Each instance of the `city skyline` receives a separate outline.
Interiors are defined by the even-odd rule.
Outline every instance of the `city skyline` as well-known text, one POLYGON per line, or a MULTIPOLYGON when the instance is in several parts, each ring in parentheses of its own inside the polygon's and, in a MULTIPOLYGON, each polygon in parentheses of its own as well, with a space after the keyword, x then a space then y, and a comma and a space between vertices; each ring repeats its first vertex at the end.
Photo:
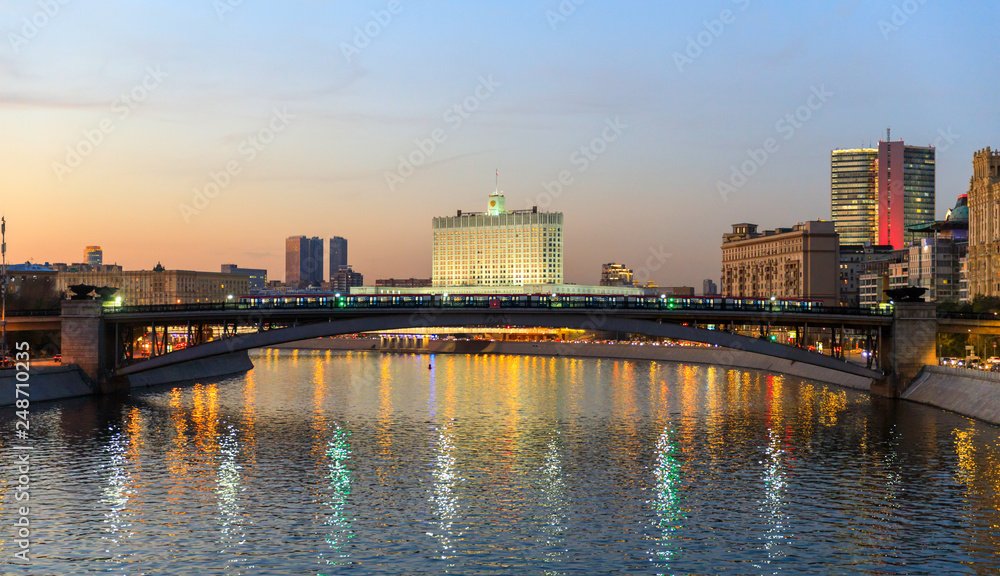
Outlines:
POLYGON ((0 125, 9 136, 0 146, 9 262, 75 262, 86 245, 102 245, 106 259, 129 269, 150 269, 158 260, 170 269, 215 270, 226 261, 276 274, 283 269, 283 239, 300 233, 350 238, 352 264, 370 278, 430 276, 433 219, 460 209, 478 209, 496 171, 509 208, 565 213, 565 281, 596 285, 601 263, 620 262, 657 284, 697 286, 704 278, 718 279, 719 239, 736 222, 755 222, 765 229, 831 217, 829 157, 833 149, 876 146, 887 126, 908 144, 937 148, 937 219, 967 190, 973 152, 995 143, 995 122, 985 121, 1000 82, 990 71, 999 54, 988 28, 1000 8, 984 1, 959 12, 937 4, 841 3, 821 8, 739 1, 696 6, 543 2, 532 6, 442 4, 431 6, 377 2, 329 5, 244 4, 225 1, 213 3, 179 2, 170 6, 63 5, 47 16, 37 2, 13 1, 0 21, 6 41, 0 47, 0 125))

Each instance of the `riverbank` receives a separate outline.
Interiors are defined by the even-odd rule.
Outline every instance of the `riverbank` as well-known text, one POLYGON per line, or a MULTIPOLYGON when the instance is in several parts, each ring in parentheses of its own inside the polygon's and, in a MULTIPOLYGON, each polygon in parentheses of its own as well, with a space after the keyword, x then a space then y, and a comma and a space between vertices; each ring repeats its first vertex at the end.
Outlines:
MULTIPOLYGON (((22 389, 30 403, 91 395, 94 394, 94 384, 78 366, 72 365, 42 366, 32 366, 28 372, 27 378, 17 379, 18 369, 8 369, 0 370, 0 406, 14 406, 17 398, 17 383, 26 384, 22 389)), ((26 398, 22 392, 21 398, 26 398)))
POLYGON ((936 366, 925 366, 901 397, 908 400, 937 407, 1000 426, 1000 373, 966 369, 936 366))

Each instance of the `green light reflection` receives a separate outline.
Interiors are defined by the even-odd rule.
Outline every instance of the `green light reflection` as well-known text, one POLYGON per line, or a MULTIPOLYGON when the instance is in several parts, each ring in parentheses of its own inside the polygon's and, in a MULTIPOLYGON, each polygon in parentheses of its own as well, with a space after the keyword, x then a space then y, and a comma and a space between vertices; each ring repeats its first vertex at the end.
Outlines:
POLYGON ((655 556, 654 565, 659 568, 668 568, 678 557, 680 547, 673 542, 673 534, 683 527, 686 516, 680 505, 680 497, 682 469, 677 457, 678 451, 675 431, 667 426, 658 438, 656 445, 656 463, 653 471, 655 479, 655 499, 649 502, 656 516, 653 526, 660 533, 653 538, 656 542, 656 549, 651 552, 655 556))
POLYGON ((333 428, 326 453, 329 459, 329 471, 330 489, 327 504, 331 511, 327 516, 325 523, 329 530, 326 540, 332 550, 326 558, 327 565, 336 566, 345 564, 349 554, 344 550, 348 541, 353 537, 351 514, 346 510, 352 487, 351 472, 347 465, 352 453, 348 438, 351 433, 338 424, 333 428))

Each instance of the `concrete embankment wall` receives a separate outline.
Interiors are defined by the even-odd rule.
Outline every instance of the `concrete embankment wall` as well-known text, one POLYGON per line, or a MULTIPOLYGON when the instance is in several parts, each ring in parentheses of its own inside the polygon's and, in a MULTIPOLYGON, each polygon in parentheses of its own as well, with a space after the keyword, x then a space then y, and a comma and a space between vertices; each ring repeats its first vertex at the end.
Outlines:
POLYGON ((254 368, 246 350, 238 352, 191 361, 128 375, 129 388, 136 388, 171 383, 214 378, 246 372, 254 368))
POLYGON ((1000 374, 975 370, 934 366, 925 366, 917 376, 901 397, 905 399, 937 407, 991 423, 1000 426, 1000 374))
POLYGON ((345 350, 379 350, 385 352, 413 353, 502 354, 630 359, 639 359, 717 365, 768 371, 835 384, 865 391, 870 389, 872 379, 820 367, 743 351, 709 347, 662 346, 648 345, 507 341, 394 339, 394 340, 322 338, 285 344, 281 348, 345 350))
MULTIPOLYGON (((28 372, 27 386, 21 388, 29 393, 27 397, 30 403, 90 395, 94 392, 93 383, 79 367, 75 365, 31 368, 28 372)), ((13 369, 0 370, 0 406, 10 406, 15 404, 16 397, 17 370, 13 369)))

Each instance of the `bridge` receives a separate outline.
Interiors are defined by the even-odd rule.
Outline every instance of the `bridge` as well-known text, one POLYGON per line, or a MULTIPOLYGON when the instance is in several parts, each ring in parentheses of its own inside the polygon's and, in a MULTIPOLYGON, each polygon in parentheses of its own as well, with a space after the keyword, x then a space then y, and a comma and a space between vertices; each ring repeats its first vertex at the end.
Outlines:
POLYGON ((65 300, 58 317, 49 312, 35 317, 9 317, 9 330, 58 325, 62 334, 64 363, 75 363, 107 390, 136 375, 267 346, 325 336, 410 328, 463 327, 521 327, 562 328, 629 333, 691 341, 807 364, 872 379, 874 392, 890 396, 899 395, 924 364, 937 364, 936 339, 938 331, 1000 334, 1000 320, 993 316, 937 318, 933 304, 897 303, 893 313, 867 309, 835 308, 791 309, 778 303, 739 307, 707 306, 694 300, 676 305, 665 300, 604 302, 598 307, 588 300, 548 299, 544 302, 452 301, 441 299, 384 302, 331 299, 321 302, 279 305, 240 302, 155 306, 106 307, 93 300, 65 300), (837 352, 848 336, 860 339, 870 358, 867 366, 848 363, 837 352), (802 346, 809 331, 829 334, 834 356, 813 352, 802 346), (188 348, 167 352, 168 335, 186 332, 188 348), (135 353, 136 334, 144 334, 152 341, 148 360, 135 353), (795 335, 790 343, 772 341, 768 335, 781 330, 795 335))

